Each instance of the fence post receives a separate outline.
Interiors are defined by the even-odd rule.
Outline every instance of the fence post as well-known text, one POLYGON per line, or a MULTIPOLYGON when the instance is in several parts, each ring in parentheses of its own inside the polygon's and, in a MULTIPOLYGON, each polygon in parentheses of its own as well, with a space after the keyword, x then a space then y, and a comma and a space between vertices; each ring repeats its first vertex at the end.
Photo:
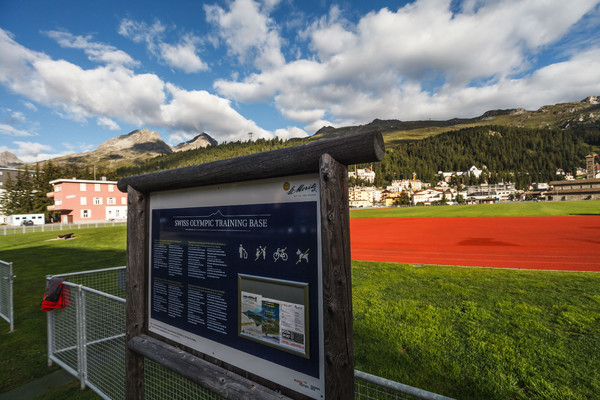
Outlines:
POLYGON ((77 368, 80 381, 80 387, 82 391, 86 386, 86 374, 87 368, 86 363, 85 330, 85 300, 84 293, 82 289, 82 285, 77 286, 77 293, 76 297, 77 301, 76 317, 77 331, 77 348, 78 364, 77 368))
POLYGON ((13 274, 13 263, 11 262, 7 265, 9 265, 8 286, 9 308, 8 313, 9 311, 10 327, 9 332, 12 332, 14 329, 14 321, 13 286, 13 281, 15 277, 13 274))
MULTIPOLYGON (((48 352, 47 363, 49 367, 53 365, 52 358, 54 351, 54 347, 55 339, 54 334, 55 330, 54 321, 54 311, 46 312, 47 320, 47 344, 48 352)), ((49 275, 45 278, 48 280, 50 276, 49 275)))

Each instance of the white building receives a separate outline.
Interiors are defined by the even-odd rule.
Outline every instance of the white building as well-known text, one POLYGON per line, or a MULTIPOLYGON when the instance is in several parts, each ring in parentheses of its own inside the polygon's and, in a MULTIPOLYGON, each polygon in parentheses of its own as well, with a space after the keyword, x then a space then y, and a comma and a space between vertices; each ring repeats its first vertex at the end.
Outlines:
POLYGON ((359 169, 355 169, 355 171, 353 172, 349 172, 348 177, 350 178, 354 178, 367 181, 372 184, 374 183, 375 179, 375 173, 372 168, 359 169))
POLYGON ((452 195, 449 191, 445 191, 441 189, 435 188, 429 188, 413 193, 413 204, 417 205, 418 204, 430 205, 433 202, 444 201, 448 204, 452 204, 452 195))
POLYGON ((22 225, 26 221, 32 221, 34 225, 44 225, 45 221, 44 214, 42 213, 30 214, 18 214, 7 216, 6 221, 7 225, 11 225, 16 226, 22 225))
POLYGON ((377 203, 381 201, 382 197, 382 192, 374 187, 353 187, 349 188, 349 205, 356 208, 363 207, 370 207, 377 203))
POLYGON ((490 200, 501 201, 510 201, 510 195, 516 195, 516 189, 514 188, 514 184, 509 182, 510 183, 490 184, 484 183, 484 184, 467 187, 467 195, 470 200, 475 203, 490 202, 490 200))
POLYGON ((386 187, 389 192, 394 193, 405 191, 413 192, 422 190, 429 185, 423 183, 415 178, 413 179, 395 180, 390 183, 392 184, 386 187))

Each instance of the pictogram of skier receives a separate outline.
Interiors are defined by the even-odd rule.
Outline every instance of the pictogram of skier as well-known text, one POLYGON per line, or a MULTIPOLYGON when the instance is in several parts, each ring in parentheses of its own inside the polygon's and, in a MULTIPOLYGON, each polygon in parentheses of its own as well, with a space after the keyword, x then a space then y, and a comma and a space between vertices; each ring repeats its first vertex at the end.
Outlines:
POLYGON ((257 261, 260 257, 262 255, 264 261, 266 258, 266 250, 267 246, 261 247, 263 246, 259 246, 256 251, 256 257, 254 261, 257 261))
POLYGON ((298 264, 304 259, 307 263, 309 262, 308 257, 308 255, 310 248, 303 252, 299 249, 297 250, 296 254, 298 255, 298 259, 296 263, 297 264, 298 264))
POLYGON ((281 248, 277 248, 277 251, 273 254, 274 262, 277 262, 280 258, 284 261, 286 261, 288 257, 287 253, 285 253, 285 250, 288 248, 286 247, 282 249, 281 248))

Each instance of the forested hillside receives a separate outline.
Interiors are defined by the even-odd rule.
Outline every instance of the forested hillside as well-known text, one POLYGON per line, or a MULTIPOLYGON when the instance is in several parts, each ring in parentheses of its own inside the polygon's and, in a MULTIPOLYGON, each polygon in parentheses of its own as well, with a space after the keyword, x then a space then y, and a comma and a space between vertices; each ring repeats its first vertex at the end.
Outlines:
MULTIPOLYGON (((486 166, 491 175, 490 182, 511 181, 522 187, 532 182, 546 182, 558 179, 555 173, 559 167, 570 173, 578 167, 584 167, 584 159, 595 147, 600 146, 600 130, 597 126, 573 130, 545 129, 532 129, 507 126, 480 126, 445 133, 418 141, 398 145, 393 148, 388 148, 383 162, 373 165, 379 187, 388 184, 391 180, 411 178, 414 171, 422 181, 431 182, 437 181, 439 171, 465 171, 474 164, 479 168, 486 166)), ((463 183, 476 183, 472 181, 463 183)))
MULTIPOLYGON (((412 177, 414 171, 422 181, 435 183, 438 178, 438 171, 464 171, 474 165, 480 168, 486 167, 491 175, 489 182, 511 181, 521 188, 533 182, 546 182, 558 179, 555 173, 559 167, 571 173, 578 167, 584 167, 584 157, 596 147, 600 146, 600 128, 590 127, 566 130, 556 129, 537 129, 490 125, 466 128, 415 141, 405 141, 387 148, 384 160, 373 165, 376 175, 376 184, 383 187, 396 179, 407 179, 412 177)), ((117 170, 117 175, 121 177, 141 174, 202 163, 254 153, 272 150, 308 142, 310 139, 298 139, 287 141, 276 139, 268 140, 260 139, 253 142, 233 142, 190 151, 176 153, 160 156, 134 167, 125 167, 117 170)), ((478 182, 472 179, 463 181, 464 184, 473 184, 478 182)))

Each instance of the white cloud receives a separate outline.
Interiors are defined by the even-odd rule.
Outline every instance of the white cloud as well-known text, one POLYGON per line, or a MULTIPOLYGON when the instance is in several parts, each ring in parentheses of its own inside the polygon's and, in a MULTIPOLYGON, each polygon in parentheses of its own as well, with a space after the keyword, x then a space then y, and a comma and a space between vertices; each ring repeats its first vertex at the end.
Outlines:
POLYGON ((308 134, 303 130, 299 128, 295 127, 288 127, 284 129, 278 129, 274 132, 276 136, 284 140, 287 140, 293 138, 301 138, 308 137, 308 134))
POLYGON ((0 134, 2 134, 10 136, 20 137, 35 136, 35 134, 29 132, 24 130, 18 129, 14 127, 11 125, 5 124, 1 124, 0 122, 0 134))
POLYGON ((12 119, 14 120, 21 121, 25 121, 26 119, 23 113, 22 112, 14 111, 11 116, 12 119))
MULTIPOLYGON (((547 100, 548 87, 538 85, 539 79, 533 69, 538 54, 569 33, 570 28, 599 2, 593 0, 530 2, 511 0, 465 4, 462 13, 451 13, 449 0, 418 0, 395 10, 384 9, 364 15, 356 24, 349 23, 337 7, 332 7, 328 16, 311 23, 299 36, 307 39, 312 55, 271 69, 250 74, 240 80, 215 80, 214 87, 222 96, 244 102, 258 102, 273 99, 278 110, 286 117, 313 126, 326 115, 336 123, 364 123, 376 118, 418 119, 423 118, 450 118, 456 116, 475 116, 478 110, 486 111, 505 103, 503 93, 510 93, 511 106, 526 106, 547 100), (478 100, 470 102, 466 94, 478 100)), ((567 61, 561 67, 578 89, 562 87, 561 93, 583 97, 593 93, 598 84, 598 74, 572 56, 566 52, 567 61)), ((223 22, 224 11, 217 7, 218 20, 223 22)), ((238 43, 240 55, 252 42, 245 47, 238 43)), ((237 36, 230 34, 227 39, 233 41, 237 36)), ((596 58, 590 55, 590 62, 597 62, 596 58)))
POLYGON ((120 130, 120 126, 113 120, 109 118, 105 117, 99 117, 97 120, 97 124, 102 127, 104 127, 110 130, 117 131, 115 130, 120 130))
POLYGON ((145 43, 149 51, 162 62, 171 67, 180 69, 187 73, 194 73, 210 69, 207 64, 198 56, 198 45, 202 43, 199 38, 189 33, 183 36, 178 44, 171 44, 164 41, 163 37, 167 29, 160 21, 156 21, 153 25, 149 26, 145 23, 127 19, 123 19, 120 24, 118 32, 123 36, 129 38, 137 43, 145 43))
POLYGON ((185 37, 182 42, 176 45, 170 45, 162 42, 159 47, 162 57, 168 65, 182 70, 188 73, 192 73, 207 70, 208 68, 207 64, 202 61, 197 55, 195 41, 193 37, 185 37))
POLYGON ((216 5, 204 5, 208 22, 215 24, 218 28, 220 38, 226 43, 229 53, 237 57, 240 63, 253 62, 258 69, 265 70, 282 66, 286 62, 281 52, 281 39, 273 21, 268 14, 277 3, 276 1, 266 2, 261 10, 261 5, 253 0, 235 0, 229 4, 231 8, 227 11, 216 5))
POLYGON ((4 31, 0 29, 0 83, 31 101, 46 105, 76 121, 84 121, 90 118, 98 118, 99 123, 109 127, 117 120, 136 126, 147 126, 175 131, 207 132, 218 140, 236 140, 252 132, 258 137, 270 138, 273 134, 261 128, 255 122, 245 118, 232 108, 230 101, 205 91, 187 91, 162 80, 154 74, 137 74, 124 66, 118 65, 99 66, 92 69, 84 69, 65 60, 54 60, 42 53, 32 51, 18 44, 4 31))
POLYGON ((271 134, 258 126, 252 121, 246 119, 231 107, 229 100, 216 96, 205 91, 188 91, 177 87, 171 84, 167 84, 167 89, 171 97, 171 101, 162 107, 162 114, 164 122, 173 128, 193 132, 207 132, 212 136, 218 133, 215 138, 220 141, 225 140, 229 141, 243 139, 249 132, 253 132, 255 138, 272 138, 271 134))
POLYGON ((55 40, 63 47, 83 50, 91 61, 114 65, 124 65, 135 66, 140 64, 135 60, 126 53, 112 46, 91 41, 92 36, 82 36, 74 35, 68 32, 62 31, 46 31, 46 35, 55 40))
POLYGON ((27 101, 24 101, 23 104, 25 107, 31 111, 37 112, 38 110, 36 106, 32 103, 27 101))

